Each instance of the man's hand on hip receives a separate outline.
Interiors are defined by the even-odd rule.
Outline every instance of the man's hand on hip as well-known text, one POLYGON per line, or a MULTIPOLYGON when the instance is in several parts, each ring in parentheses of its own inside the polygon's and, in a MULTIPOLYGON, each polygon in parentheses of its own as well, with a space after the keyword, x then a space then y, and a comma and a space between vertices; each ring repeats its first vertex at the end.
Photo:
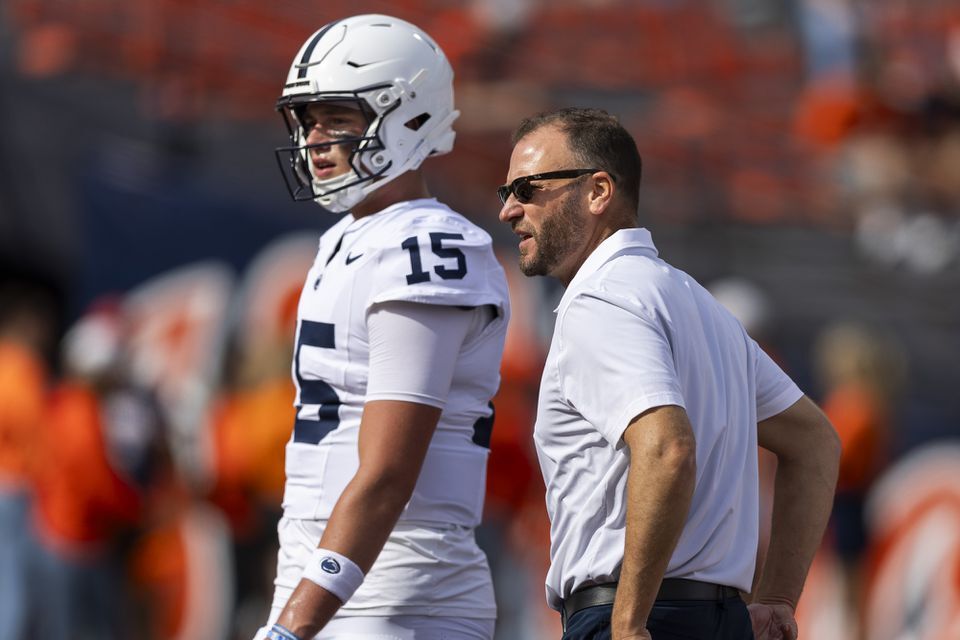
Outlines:
POLYGON ((748 605, 748 609, 751 619, 755 640, 798 640, 798 628, 793 608, 786 604, 770 604, 757 603, 748 605))

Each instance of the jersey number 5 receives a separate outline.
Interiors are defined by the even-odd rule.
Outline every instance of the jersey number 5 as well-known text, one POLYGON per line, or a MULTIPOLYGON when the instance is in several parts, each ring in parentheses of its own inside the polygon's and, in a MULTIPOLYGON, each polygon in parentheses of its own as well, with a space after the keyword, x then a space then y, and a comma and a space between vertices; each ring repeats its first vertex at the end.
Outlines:
POLYGON ((300 396, 297 411, 298 415, 294 427, 294 442, 316 444, 339 425, 339 409, 341 402, 332 386, 322 380, 304 378, 302 371, 301 352, 303 347, 335 348, 335 329, 333 324, 302 320, 295 355, 296 377, 300 392, 300 396), (300 405, 318 405, 317 419, 299 418, 300 405))
MULTIPOLYGON (((462 279, 467 273, 466 257, 461 249, 443 246, 444 240, 462 240, 464 235, 455 233, 433 232, 430 235, 432 253, 442 259, 456 261, 456 267, 440 264, 434 267, 433 271, 443 280, 462 279)), ((407 284, 414 284, 429 281, 431 277, 429 272, 423 269, 419 242, 417 236, 410 236, 401 243, 401 247, 410 252, 411 273, 406 276, 407 284)))

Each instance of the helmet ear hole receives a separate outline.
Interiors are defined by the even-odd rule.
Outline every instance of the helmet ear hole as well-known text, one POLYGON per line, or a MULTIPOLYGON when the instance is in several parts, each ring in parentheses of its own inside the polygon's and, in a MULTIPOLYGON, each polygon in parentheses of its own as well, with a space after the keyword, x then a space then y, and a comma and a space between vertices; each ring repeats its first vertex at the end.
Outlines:
POLYGON ((404 126, 409 129, 415 131, 419 130, 431 117, 429 113, 422 113, 404 123, 404 126))

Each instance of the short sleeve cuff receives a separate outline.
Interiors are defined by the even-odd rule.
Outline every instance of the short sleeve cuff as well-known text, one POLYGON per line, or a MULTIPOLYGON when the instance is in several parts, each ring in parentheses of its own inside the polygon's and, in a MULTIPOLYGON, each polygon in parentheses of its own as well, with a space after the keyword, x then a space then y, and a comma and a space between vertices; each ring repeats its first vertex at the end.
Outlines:
POLYGON ((383 391, 372 394, 368 394, 365 398, 365 402, 382 400, 403 401, 426 405, 442 409, 446 406, 445 400, 431 395, 410 392, 398 391, 383 391))
POLYGON ((604 436, 610 444, 617 448, 623 446, 622 436, 629 424, 639 415, 653 408, 670 405, 686 408, 682 397, 679 393, 671 392, 663 392, 635 399, 613 415, 604 426, 603 431, 604 436))
POLYGON ((769 400, 757 408, 757 422, 762 421, 772 417, 781 413, 790 407, 803 397, 803 392, 797 385, 791 382, 791 383, 769 400))

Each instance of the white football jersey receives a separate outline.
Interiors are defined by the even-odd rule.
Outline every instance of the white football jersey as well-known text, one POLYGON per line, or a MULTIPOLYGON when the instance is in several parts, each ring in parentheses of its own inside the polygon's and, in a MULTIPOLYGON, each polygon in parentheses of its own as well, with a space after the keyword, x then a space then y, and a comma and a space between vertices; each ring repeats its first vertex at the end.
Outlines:
POLYGON ((401 516, 399 522, 474 527, 481 521, 493 409, 490 401, 499 386, 499 366, 509 314, 509 301, 504 273, 494 256, 490 235, 433 198, 399 203, 359 220, 348 215, 321 236, 317 257, 307 277, 299 304, 296 344, 292 369, 297 391, 295 428, 286 449, 286 485, 283 505, 287 518, 327 520, 341 493, 358 469, 358 433, 366 395, 369 370, 367 315, 373 304, 396 301, 469 307, 492 305, 498 314, 477 338, 461 345, 450 389, 412 497, 401 516))

